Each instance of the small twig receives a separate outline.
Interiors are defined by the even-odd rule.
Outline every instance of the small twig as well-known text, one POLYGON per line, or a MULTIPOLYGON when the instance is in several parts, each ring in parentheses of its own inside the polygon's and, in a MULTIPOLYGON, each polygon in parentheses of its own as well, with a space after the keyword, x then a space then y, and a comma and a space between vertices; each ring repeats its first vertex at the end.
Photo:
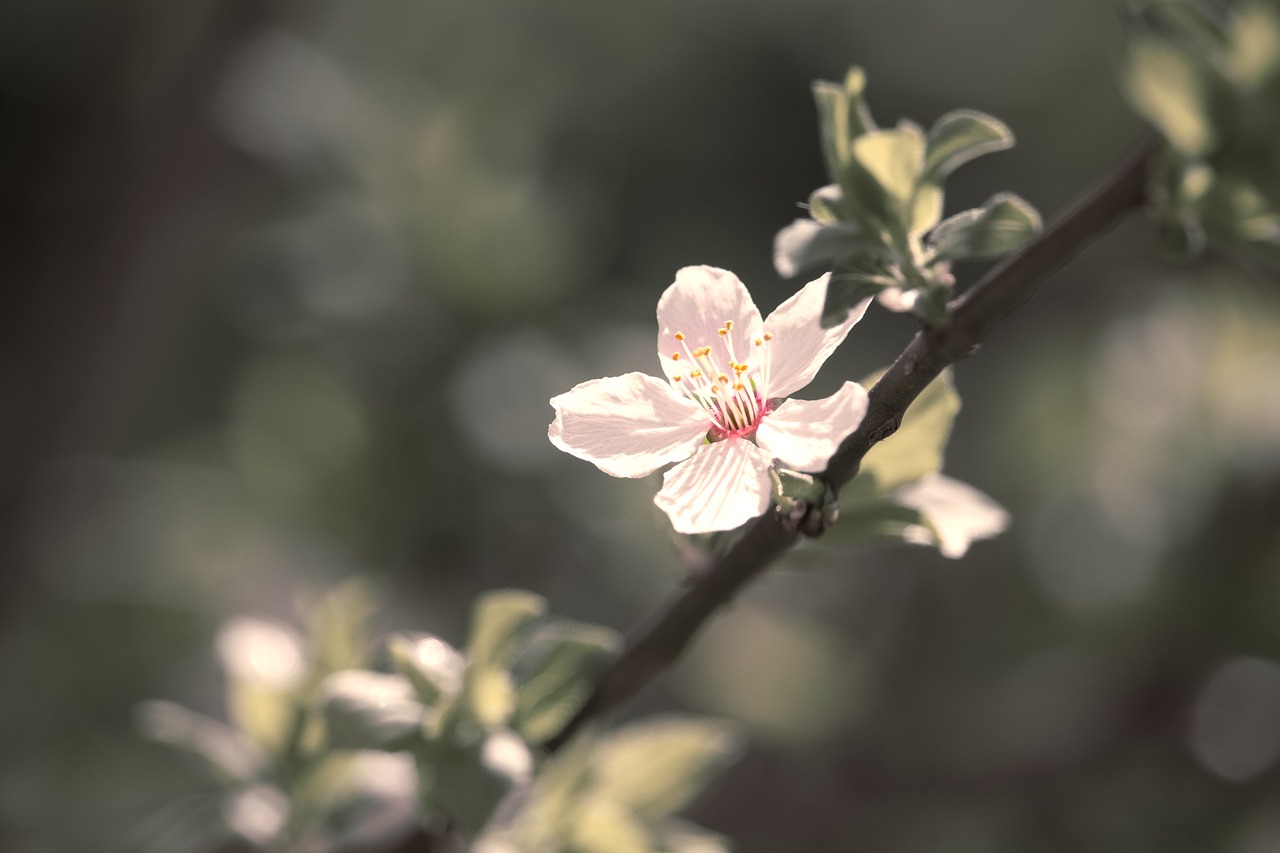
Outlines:
MULTIPOLYGON (((895 432, 909 406, 923 390, 947 366, 972 354, 994 324, 1031 297, 1048 275, 1145 201, 1146 163, 1155 147, 1155 139, 1146 139, 1118 169, 1077 200, 1032 242, 1000 264, 952 305, 949 326, 922 330, 869 392, 869 409, 859 428, 843 442, 823 476, 837 492, 855 476, 862 459, 874 444, 895 432)), ((740 539, 688 587, 634 630, 622 653, 601 676, 586 704, 546 746, 551 752, 559 748, 586 722, 608 714, 633 696, 655 676, 676 661, 710 616, 794 543, 799 534, 786 529, 772 512, 753 522, 740 539)))

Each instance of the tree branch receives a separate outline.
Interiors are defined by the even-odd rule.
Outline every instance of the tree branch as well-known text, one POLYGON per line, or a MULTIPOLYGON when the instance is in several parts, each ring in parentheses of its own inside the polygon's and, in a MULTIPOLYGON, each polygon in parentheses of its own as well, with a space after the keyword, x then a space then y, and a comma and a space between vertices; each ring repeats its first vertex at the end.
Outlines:
MULTIPOLYGON (((1036 239, 1000 264, 952 304, 950 325, 922 329, 869 393, 869 409, 858 429, 846 439, 831 460, 824 477, 836 491, 852 480, 869 448, 896 431, 909 405, 944 368, 974 352, 993 325, 1031 297, 1048 275, 1078 253, 1086 245, 1145 202, 1146 164, 1155 147, 1155 138, 1148 138, 1112 173, 1071 204, 1036 239)), ((577 714, 545 746, 555 752, 586 722, 608 714, 632 697, 655 676, 675 662, 711 615, 795 542, 799 534, 786 528, 773 512, 754 521, 734 546, 665 606, 636 627, 620 655, 600 677, 591 696, 577 714)))

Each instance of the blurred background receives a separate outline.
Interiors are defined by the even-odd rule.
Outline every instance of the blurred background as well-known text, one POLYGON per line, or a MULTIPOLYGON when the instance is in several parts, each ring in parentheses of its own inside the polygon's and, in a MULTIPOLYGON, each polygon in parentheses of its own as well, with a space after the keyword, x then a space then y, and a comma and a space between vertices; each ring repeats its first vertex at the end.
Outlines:
MULTIPOLYGON (((678 587, 683 572, 669 527, 650 502, 660 480, 616 481, 548 444, 549 398, 588 378, 656 368, 653 305, 680 266, 705 262, 737 271, 766 312, 796 288, 771 270, 772 238, 824 178, 808 84, 862 64, 881 124, 972 106, 1003 118, 1020 138, 1016 149, 966 166, 949 184, 948 214, 1012 189, 1049 216, 1119 159, 1140 131, 1114 83, 1123 27, 1112 2, 762 0, 632 3, 399 0, 380 2, 11 0, 0 11, 0 197, 7 208, 0 303, 0 849, 19 852, 133 850, 149 817, 208 781, 134 729, 133 708, 153 696, 223 715, 214 637, 237 614, 298 625, 298 605, 353 577, 374 589, 374 630, 425 629, 462 644, 473 596, 499 585, 539 591, 559 614, 625 630, 678 587)), ((1088 249, 954 373, 964 401, 946 467, 1012 509, 1013 527, 957 562, 902 545, 837 556, 816 550, 771 573, 708 628, 690 657, 648 689, 627 714, 674 708, 735 717, 749 727, 750 751, 691 815, 743 851, 1268 851, 1280 849, 1280 297, 1275 281, 1223 260, 1175 270, 1157 259, 1147 224, 1133 220, 1088 249)), ((873 308, 811 390, 816 397, 888 363, 911 337, 912 321, 873 308)), ((983 269, 960 267, 962 287, 983 269)))

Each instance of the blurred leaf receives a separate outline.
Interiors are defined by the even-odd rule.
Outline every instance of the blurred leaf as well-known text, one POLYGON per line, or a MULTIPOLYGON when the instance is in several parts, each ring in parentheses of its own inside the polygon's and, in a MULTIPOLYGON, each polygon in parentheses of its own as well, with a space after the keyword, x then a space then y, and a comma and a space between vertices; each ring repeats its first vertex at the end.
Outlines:
POLYGON ((506 667, 521 633, 547 612, 547 601, 534 593, 518 590, 499 590, 486 593, 479 599, 474 608, 468 652, 474 668, 506 667))
MULTIPOLYGON (((954 419, 960 408, 960 398, 953 385, 951 373, 949 369, 928 385, 907 410, 899 428, 895 433, 871 448, 862 461, 858 477, 870 474, 880 495, 941 469, 944 451, 954 419)), ((862 380, 863 387, 871 388, 883 371, 862 380)))
POLYGON ((871 262, 864 262, 847 267, 843 266, 832 273, 826 293, 821 324, 825 329, 842 323, 849 312, 859 307, 865 300, 878 294, 885 288, 899 286, 902 282, 890 274, 884 265, 871 262))
POLYGON ((572 824, 566 848, 574 853, 652 853, 655 849, 644 825, 635 815, 620 803, 598 797, 592 797, 579 805, 572 818, 572 824))
POLYGON ((682 810, 704 791, 716 773, 737 757, 740 747, 736 728, 724 722, 669 715, 631 724, 602 737, 594 754, 593 769, 598 792, 625 805, 643 818, 653 820, 682 810))
POLYGON ((853 157, 874 179, 893 203, 893 211, 900 212, 905 210, 913 195, 925 161, 925 138, 917 126, 903 121, 897 128, 870 132, 853 140, 851 150, 853 157))
POLYGON ((942 189, 939 185, 932 183, 922 183, 917 187, 915 195, 912 201, 908 233, 914 235, 921 234, 933 227, 941 218, 944 202, 944 194, 942 189))
POLYGON ((543 627, 536 632, 513 670, 520 683, 517 693, 513 727, 531 743, 540 743, 555 734, 581 706, 590 694, 592 680, 600 668, 621 646, 621 637, 617 632, 603 627, 565 621, 557 621, 543 627))
POLYGON ((327 726, 329 745, 338 748, 398 750, 407 746, 420 736, 426 712, 409 681, 404 676, 352 669, 333 673, 321 683, 318 694, 318 701, 327 726))
POLYGON ((298 696, 293 690, 282 690, 254 681, 231 679, 227 688, 228 714, 234 725, 269 752, 278 754, 283 750, 293 727, 298 709, 298 696))
POLYGON ((1002 256, 1019 248, 1042 228, 1039 213, 1026 201, 1011 193, 1000 193, 988 200, 982 208, 965 211, 943 221, 928 235, 928 242, 935 248, 937 260, 989 259, 1002 256))
POLYGON ((516 787, 528 783, 532 775, 533 759, 526 744, 510 730, 500 729, 489 733, 477 732, 474 739, 457 730, 438 741, 429 741, 418 753, 420 775, 433 779, 428 806, 441 808, 464 834, 473 836, 489 821, 495 808, 516 787))
POLYGON ((792 224, 785 227, 776 235, 774 249, 774 265, 780 276, 789 278, 807 271, 825 271, 831 269, 840 257, 850 255, 883 253, 884 249, 880 241, 861 236, 854 227, 842 224, 825 225, 811 219, 797 219, 792 224))
POLYGON ((811 86, 819 115, 821 139, 828 172, 834 178, 841 176, 850 156, 849 140, 875 129, 875 125, 863 100, 863 92, 865 88, 865 75, 859 67, 853 67, 847 73, 843 85, 827 81, 817 81, 811 86))
POLYGON ((662 850, 666 853, 729 853, 730 848, 726 840, 718 834, 707 831, 683 821, 667 821, 661 832, 662 850))
POLYGON ((843 193, 839 184, 829 184, 811 192, 807 202, 811 218, 824 225, 832 225, 844 220, 843 209, 843 193))
POLYGON ((1188 158, 1199 158, 1211 151, 1217 142, 1208 106, 1209 93, 1202 71, 1190 57, 1165 41, 1151 37, 1139 37, 1131 40, 1124 77, 1125 87, 1134 108, 1157 128, 1175 149, 1188 158))
POLYGON ((898 489, 889 497, 905 506, 918 511, 926 523, 908 527, 903 531, 905 540, 918 544, 935 545, 944 556, 955 559, 963 556, 973 541, 994 537, 1006 529, 1009 522, 1009 513, 988 496, 966 483, 935 473, 898 489))
POLYGON ((172 746, 199 758, 223 781, 243 784, 263 776, 267 763, 266 756, 258 746, 243 734, 218 721, 168 701, 152 700, 139 704, 135 710, 136 724, 141 734, 151 740, 172 746))
POLYGON ((309 613, 308 625, 316 661, 321 674, 357 667, 363 659, 369 642, 366 630, 367 622, 377 608, 376 597, 366 579, 356 578, 335 587, 327 592, 317 603, 306 609, 309 613))
POLYGON ((486 726, 504 725, 511 719, 516 707, 516 687, 510 673, 505 668, 484 668, 472 667, 467 673, 467 692, 468 706, 478 721, 486 726))
POLYGON ((1010 148, 1014 143, 1014 136, 1005 124, 992 116, 973 110, 962 109, 946 113, 935 122, 928 132, 924 171, 926 179, 940 184, 958 167, 980 156, 1010 148))
POLYGON ((923 516, 917 510, 902 506, 885 496, 875 494, 876 488, 873 475, 859 474, 845 491, 852 489, 860 493, 856 501, 846 505, 843 492, 840 513, 835 524, 822 537, 821 544, 847 546, 869 544, 882 541, 903 539, 907 530, 925 523, 923 516))
POLYGON ((1227 43, 1228 47, 1223 63, 1227 77, 1240 88, 1248 90, 1258 87, 1268 78, 1280 72, 1280 11, 1275 5, 1257 1, 1239 4, 1234 10, 1230 20, 1227 43))
POLYGON ((412 682, 419 698, 424 704, 435 705, 443 699, 451 698, 460 692, 467 662, 466 657, 440 638, 427 634, 394 634, 387 639, 387 649, 397 670, 412 682))

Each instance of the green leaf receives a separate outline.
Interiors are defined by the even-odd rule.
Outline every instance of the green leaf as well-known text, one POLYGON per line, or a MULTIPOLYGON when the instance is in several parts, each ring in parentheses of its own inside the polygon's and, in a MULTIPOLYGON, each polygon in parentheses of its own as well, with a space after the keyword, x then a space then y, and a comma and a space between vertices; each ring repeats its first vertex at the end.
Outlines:
POLYGON ((215 720, 168 701, 152 700, 140 704, 135 711, 136 725, 143 736, 153 741, 172 746, 201 759, 221 780, 237 784, 245 784, 265 775, 267 764, 266 754, 243 733, 215 720))
POLYGON ((367 621, 377 609, 376 597, 366 580, 354 579, 331 589, 307 609, 309 632, 318 670, 321 674, 359 666, 369 644, 366 629, 367 621))
POLYGON ((597 790, 603 796, 624 804, 642 818, 652 820, 670 815, 684 808, 703 792, 716 773, 739 754, 740 741, 736 728, 723 722, 672 715, 637 722, 604 736, 598 744, 593 760, 597 790))
POLYGON ((573 816, 566 849, 578 853, 656 853, 652 840, 644 824, 629 810, 618 802, 598 797, 592 797, 581 803, 573 816))
POLYGON ((318 699, 327 727, 329 745, 338 748, 398 750, 410 745, 421 733, 427 710, 418 700, 412 685, 404 676, 352 669, 333 673, 320 684, 318 699))
POLYGON ((963 109, 949 112, 938 119, 929 130, 924 171, 927 179, 940 184, 958 167, 980 156, 1010 148, 1014 143, 1014 136, 1005 124, 992 116, 976 111, 963 109))
POLYGON ((902 282, 893 276, 886 266, 868 261, 852 266, 842 266, 832 273, 827 286, 827 297, 822 306, 822 326, 825 330, 842 323, 852 310, 887 287, 899 287, 902 282))
POLYGON ((863 545, 890 540, 901 540, 906 530, 926 523, 919 511, 898 504, 878 492, 873 474, 858 474, 841 495, 841 512, 834 526, 826 532, 820 541, 822 545, 863 545), (851 501, 846 497, 851 490, 855 495, 851 501))
MULTIPOLYGON (((851 150, 853 157, 875 180, 892 203, 894 212, 905 211, 914 193, 925 162, 925 138, 919 128, 908 122, 903 122, 895 129, 871 131, 853 140, 851 150)), ((862 200, 845 197, 851 202, 862 200)))
POLYGON ((928 236, 927 241, 935 251, 935 260, 987 259, 999 257, 1017 249, 1042 229, 1038 212, 1028 202, 1011 193, 1000 193, 988 200, 982 208, 965 211, 942 221, 928 236))
POLYGON ((485 593, 475 605, 468 650, 473 666, 481 668, 505 667, 521 634, 546 613, 547 601, 534 593, 518 590, 499 590, 485 593))
POLYGON ((434 780, 430 790, 431 806, 442 809, 463 833, 473 836, 488 822, 499 803, 516 787, 527 784, 532 776, 533 758, 526 744, 514 733, 506 729, 484 732, 471 730, 471 724, 464 724, 436 741, 430 741, 416 752, 420 777, 434 780))
POLYGON ((1135 109, 1161 132, 1173 147, 1188 159, 1201 158, 1213 150, 1217 142, 1209 107, 1209 88, 1202 68, 1186 54, 1164 41, 1153 37, 1140 37, 1131 41, 1124 76, 1125 89, 1135 109))
POLYGON ((420 700, 427 705, 435 705, 460 693, 467 662, 465 656, 439 638, 428 634, 396 634, 387 639, 387 648, 395 668, 411 682, 420 700))
MULTIPOLYGON (((908 409, 898 430, 886 439, 871 448, 862 461, 858 476, 869 475, 874 477, 876 490, 880 495, 941 469, 944 451, 954 419, 960 408, 960 401, 948 369, 926 387, 908 409)), ((862 381, 864 387, 870 388, 881 374, 875 374, 862 381)), ((842 494, 842 507, 847 505, 842 494)))
POLYGON ((908 233, 912 235, 922 234, 937 224, 941 217, 944 201, 944 194, 940 186, 928 182, 920 184, 917 188, 911 204, 911 212, 908 233))
POLYGON ((811 218, 825 225, 832 225, 842 222, 845 218, 843 214, 843 193, 841 187, 837 184, 830 184, 814 190, 810 195, 807 202, 811 218))
POLYGON ((529 646, 517 661, 514 671, 518 683, 513 726, 530 743, 540 743, 558 732, 589 696, 593 678, 621 645, 620 634, 604 627, 558 620, 543 627, 532 636, 529 646))
POLYGON ((819 115, 821 141, 829 175, 835 180, 839 180, 850 157, 850 140, 875 129, 875 125, 863 99, 865 76, 860 68, 854 67, 848 71, 843 85, 827 81, 817 81, 811 86, 819 115))
POLYGON ((730 846, 724 837, 682 821, 668 821, 661 831, 663 853, 730 853, 730 846))
POLYGON ((843 225, 824 225, 811 219, 798 219, 779 231, 775 239, 774 252, 774 265, 780 276, 790 278, 802 272, 820 269, 830 269, 842 255, 855 251, 862 245, 879 249, 879 244, 860 236, 854 227, 843 225))

